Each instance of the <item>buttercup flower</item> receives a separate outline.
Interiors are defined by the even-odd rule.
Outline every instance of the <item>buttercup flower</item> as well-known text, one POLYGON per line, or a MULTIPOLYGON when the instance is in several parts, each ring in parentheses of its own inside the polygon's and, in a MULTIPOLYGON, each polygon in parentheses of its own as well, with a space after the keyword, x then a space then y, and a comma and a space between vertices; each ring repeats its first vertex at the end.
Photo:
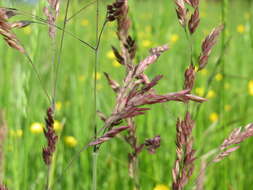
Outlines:
POLYGON ((82 82, 85 80, 85 76, 84 75, 80 75, 78 78, 79 81, 82 82))
POLYGON ((36 122, 34 124, 33 122, 30 128, 30 131, 34 134, 38 134, 43 133, 43 124, 36 122))
POLYGON ((114 67, 120 67, 121 65, 118 61, 114 60, 112 64, 114 67))
POLYGON ((21 129, 17 129, 15 130, 11 129, 10 131, 10 135, 13 137, 19 138, 23 136, 23 130, 21 129))
POLYGON ((221 73, 217 73, 219 74, 216 74, 215 79, 217 81, 221 81, 223 79, 223 75, 221 73))
POLYGON ((245 20, 249 20, 251 16, 250 12, 245 12, 244 15, 245 20))
POLYGON ((150 40, 143 40, 142 42, 142 46, 146 48, 149 47, 151 47, 152 44, 150 40))
POLYGON ((161 184, 160 185, 156 185, 154 189, 152 190, 169 190, 169 187, 165 185, 161 184))
POLYGON ((237 26, 237 32, 240 33, 244 33, 245 31, 246 30, 244 25, 241 24, 237 26))
POLYGON ((253 80, 250 80, 248 84, 248 91, 249 95, 253 96, 253 80))
POLYGON ((23 130, 21 129, 17 129, 16 132, 16 137, 22 137, 23 135, 23 130))
POLYGON ((207 98, 214 98, 216 95, 215 91, 211 90, 209 90, 207 96, 207 98))
POLYGON ((170 37, 170 41, 171 43, 175 43, 179 40, 179 36, 176 34, 172 34, 170 37))
POLYGON ((63 127, 62 123, 56 120, 54 122, 54 130, 57 132, 61 131, 63 127))
POLYGON ((200 74, 203 76, 206 76, 208 74, 208 70, 204 68, 205 69, 200 70, 200 74))
POLYGON ((230 84, 229 83, 225 83, 224 86, 225 89, 229 89, 230 88, 230 84))
POLYGON ((207 14, 205 11, 201 11, 200 13, 200 17, 203 18, 205 18, 207 14))
POLYGON ((107 58, 114 60, 115 58, 115 56, 112 50, 110 51, 106 54, 107 56, 107 58))
POLYGON ((145 31, 146 33, 150 33, 152 29, 150 25, 145 27, 145 31))
POLYGON ((65 144, 70 147, 75 147, 77 145, 77 141, 75 137, 71 136, 66 136, 64 139, 65 144))
POLYGON ((146 32, 141 31, 139 32, 138 33, 138 38, 139 38, 143 39, 144 38, 148 36, 144 33, 146 32))
POLYGON ((199 87, 195 89, 196 94, 199 96, 203 96, 204 94, 204 88, 203 87, 199 87))
POLYGON ((26 26, 28 27, 24 27, 23 30, 24 34, 29 35, 32 33, 32 30, 30 26, 26 26))
MULTIPOLYGON (((100 80, 102 76, 101 73, 97 72, 96 75, 96 80, 100 80)), ((93 76, 95 79, 95 74, 93 72, 93 76)))
POLYGON ((62 102, 58 101, 58 103, 57 101, 55 105, 56 111, 60 111, 62 107, 62 102))
POLYGON ((227 104, 227 105, 224 106, 224 110, 228 112, 229 111, 232 109, 232 106, 227 104))
POLYGON ((101 90, 103 87, 103 85, 101 84, 97 84, 97 90, 101 90))
POLYGON ((218 115, 216 112, 214 112, 209 115, 209 120, 214 123, 214 122, 218 121, 219 116, 218 115))
POLYGON ((83 19, 81 23, 82 26, 88 26, 89 24, 89 20, 85 19, 83 19))

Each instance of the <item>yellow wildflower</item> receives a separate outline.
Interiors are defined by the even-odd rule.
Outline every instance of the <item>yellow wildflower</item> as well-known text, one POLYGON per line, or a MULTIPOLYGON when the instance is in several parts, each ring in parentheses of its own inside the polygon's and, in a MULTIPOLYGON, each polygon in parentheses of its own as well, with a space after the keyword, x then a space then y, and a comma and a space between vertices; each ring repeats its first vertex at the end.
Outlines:
POLYGON ((98 72, 95 74, 97 75, 93 74, 93 78, 97 77, 96 78, 96 80, 100 80, 102 76, 102 74, 98 72))
POLYGON ((109 34, 110 38, 114 38, 117 39, 118 37, 114 30, 110 33, 110 36, 109 34))
POLYGON ((203 76, 206 76, 208 74, 208 70, 204 68, 205 69, 200 70, 200 74, 203 76))
POLYGON ((108 22, 108 26, 111 27, 113 27, 115 22, 108 22))
POLYGON ((85 80, 85 76, 84 75, 80 75, 78 78, 79 81, 82 82, 85 80))
POLYGON ((211 113, 209 116, 209 120, 212 122, 216 122, 217 121, 219 117, 217 113, 215 112, 211 113))
POLYGON ((114 67, 120 67, 121 65, 118 61, 114 60, 112 64, 114 67))
POLYGON ((141 15, 141 18, 147 20, 152 18, 152 14, 148 13, 144 13, 146 14, 141 15))
POLYGON ((138 33, 138 37, 142 39, 147 36, 143 31, 139 32, 138 33))
POLYGON ((230 88, 230 84, 229 83, 225 83, 224 86, 225 89, 229 89, 230 88))
POLYGON ((150 33, 152 29, 150 25, 145 27, 145 31, 146 33, 150 33))
POLYGON ((61 131, 63 127, 62 123, 56 120, 54 122, 54 130, 57 132, 61 131))
POLYGON ((223 79, 223 75, 221 73, 217 73, 219 74, 216 74, 215 79, 217 81, 221 81, 223 79))
POLYGON ((215 91, 211 90, 209 90, 207 94, 207 98, 214 98, 216 95, 215 91))
POLYGON ((149 47, 151 47, 152 44, 150 40, 143 40, 142 42, 142 46, 146 48, 149 47))
POLYGON ((209 31, 205 29, 202 30, 204 36, 208 35, 210 31, 209 31))
POLYGON ((115 58, 115 56, 112 50, 107 53, 107 58, 114 60, 115 58))
POLYGON ((101 90, 103 87, 103 85, 101 84, 97 84, 97 90, 101 90))
POLYGON ((70 147, 75 147, 77 145, 77 141, 75 137, 71 136, 67 136, 63 138, 65 139, 64 140, 65 144, 69 146, 70 147))
POLYGON ((23 130, 19 129, 18 128, 16 132, 17 136, 18 137, 22 137, 23 135, 23 130))
POLYGON ((18 137, 19 138, 23 136, 23 132, 22 129, 19 129, 15 130, 11 129, 10 131, 10 135, 14 137, 18 137))
POLYGON ((200 12, 200 18, 205 18, 206 16, 207 15, 205 11, 201 11, 203 12, 200 12))
POLYGON ((161 184, 160 185, 156 185, 154 189, 152 190, 169 190, 169 187, 165 185, 161 184))
POLYGON ((244 25, 241 24, 237 26, 237 32, 240 33, 244 33, 245 31, 246 30, 244 25))
POLYGON ((65 102, 65 106, 67 107, 70 106, 70 101, 69 100, 65 102))
POLYGON ((194 67, 194 71, 197 73, 199 69, 199 65, 195 65, 194 67))
POLYGON ((251 16, 252 15, 248 12, 244 13, 244 16, 245 20, 249 20, 251 16))
POLYGON ((203 87, 199 87, 195 89, 196 94, 199 96, 203 96, 204 94, 204 88, 203 87))
POLYGON ((89 20, 85 19, 83 19, 81 23, 82 26, 86 26, 89 25, 89 20))
POLYGON ((43 132, 43 124, 36 122, 34 124, 33 122, 30 128, 30 131, 35 134, 38 134, 43 132))
POLYGON ((232 109, 232 106, 227 104, 227 105, 224 106, 224 110, 228 112, 229 111, 232 109))
POLYGON ((15 136, 15 130, 11 129, 10 131, 9 129, 9 132, 11 136, 15 136))
POLYGON ((55 105, 56 111, 60 111, 62 107, 62 102, 58 101, 58 103, 57 101, 55 105))
POLYGON ((253 80, 250 80, 248 84, 248 91, 251 96, 253 96, 253 80))
POLYGON ((28 27, 24 27, 23 30, 24 34, 28 35, 31 34, 32 30, 30 26, 26 26, 28 27))
POLYGON ((7 147, 7 151, 12 152, 14 151, 14 149, 13 145, 8 145, 7 147))
POLYGON ((64 21, 64 17, 65 18, 63 14, 60 14, 58 18, 59 18, 60 21, 64 21))
POLYGON ((170 37, 170 42, 172 43, 176 43, 179 39, 179 35, 175 34, 172 34, 170 37))

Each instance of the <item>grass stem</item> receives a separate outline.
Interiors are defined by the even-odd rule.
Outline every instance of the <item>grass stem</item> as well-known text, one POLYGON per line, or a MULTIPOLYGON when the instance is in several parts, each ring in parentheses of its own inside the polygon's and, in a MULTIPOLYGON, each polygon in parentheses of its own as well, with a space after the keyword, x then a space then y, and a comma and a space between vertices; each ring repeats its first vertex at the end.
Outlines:
MULTIPOLYGON (((96 119, 97 101, 97 73, 98 69, 99 47, 99 37, 100 39, 99 30, 99 2, 100 1, 96 0, 96 44, 95 55, 94 74, 94 112, 94 119, 93 117, 94 125, 94 132, 95 140, 97 137, 97 128, 96 119)), ((98 150, 97 146, 94 146, 93 152, 92 173, 92 190, 96 190, 97 188, 97 158, 98 150)))
POLYGON ((92 190, 96 190, 97 188, 97 163, 98 155, 98 151, 94 151, 92 155, 93 160, 92 167, 92 190))

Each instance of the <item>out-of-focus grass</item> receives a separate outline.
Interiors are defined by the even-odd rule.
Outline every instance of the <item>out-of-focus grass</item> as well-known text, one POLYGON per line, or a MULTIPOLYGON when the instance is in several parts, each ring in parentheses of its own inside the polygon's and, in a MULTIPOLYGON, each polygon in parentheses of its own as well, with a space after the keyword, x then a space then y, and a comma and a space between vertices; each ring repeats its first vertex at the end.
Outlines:
MULTIPOLYGON (((27 60, 17 52, 7 47, 1 39, 0 50, 0 108, 5 111, 8 125, 8 135, 6 140, 5 153, 4 180, 8 185, 10 189, 43 189, 45 181, 46 169, 42 162, 41 151, 45 141, 42 133, 35 134, 30 128, 34 122, 42 123, 48 103, 39 83, 27 60)), ((253 102, 248 87, 249 81, 253 79, 252 61, 253 57, 252 38, 252 14, 248 5, 235 2, 229 5, 228 25, 227 34, 232 38, 224 59, 226 70, 226 80, 225 87, 221 86, 224 76, 218 73, 208 94, 209 101, 201 106, 194 131, 195 141, 195 149, 200 150, 199 156, 217 147, 232 128, 252 122, 253 102), (221 93, 225 93, 225 108, 221 110, 219 105, 221 93), (213 130, 208 133, 203 133, 213 124, 213 130), (226 126, 221 126, 220 121, 225 119, 226 126), (225 118, 220 118, 221 112, 225 112, 225 118)), ((57 99, 58 111, 56 116, 57 120, 64 123, 58 148, 57 155, 56 176, 61 176, 64 168, 72 156, 92 137, 93 133, 91 125, 92 121, 93 91, 93 72, 94 56, 91 50, 84 46, 66 34, 62 57, 62 61, 57 89, 57 99)), ((182 88, 184 71, 189 62, 188 46, 184 33, 177 22, 173 1, 144 1, 130 2, 130 14, 133 21, 134 28, 131 32, 137 41, 138 46, 137 61, 145 57, 148 53, 148 48, 161 44, 168 43, 171 49, 158 60, 147 72, 152 76, 163 73, 164 77, 156 89, 162 93, 176 91, 182 88)), ((182 115, 184 106, 179 103, 168 103, 164 105, 153 106, 151 111, 145 116, 139 116, 137 120, 140 141, 161 133, 162 144, 157 154, 150 156, 147 152, 143 152, 140 157, 140 176, 142 189, 153 189, 156 184, 171 185, 171 169, 173 165, 175 154, 175 125, 177 117, 182 115)), ((205 189, 247 189, 252 186, 253 177, 251 177, 252 159, 253 152, 251 148, 252 140, 247 140, 241 148, 228 159, 208 169, 206 174, 205 189)), ((126 190, 130 189, 127 172, 127 153, 130 149, 122 139, 118 138, 103 145, 99 155, 98 189, 109 190, 119 189, 126 190)), ((124 69, 119 66, 111 55, 110 45, 118 46, 115 33, 117 26, 113 23, 107 26, 101 42, 98 79, 98 109, 109 115, 113 105, 114 96, 107 84, 102 72, 109 72, 113 78, 120 81, 124 75, 124 69)), ((47 27, 34 24, 25 29, 15 31, 27 49, 40 73, 45 87, 51 92, 52 84, 50 77, 52 60, 52 50, 47 33, 47 27)), ((55 185, 55 189, 89 189, 91 182, 91 151, 86 149, 55 185)), ((196 58, 199 55, 201 42, 211 29, 220 23, 220 4, 202 1, 200 10, 201 24, 194 37, 196 58)), ((90 7, 67 25, 67 29, 83 39, 93 44, 95 40, 94 7, 90 7)), ((198 74, 196 86, 194 90, 196 94, 201 95, 205 89, 207 80, 213 69, 215 63, 219 56, 220 44, 214 50, 207 68, 198 74)), ((42 4, 30 6, 17 4, 12 5, 27 11, 42 16, 42 4)), ((71 7, 71 13, 77 11, 82 5, 75 1, 71 7)), ((63 10, 57 25, 61 25, 63 21, 63 10)), ((104 2, 101 6, 101 13, 105 10, 104 2)), ((199 168, 199 160, 197 160, 197 169, 199 168)), ((101 14, 101 24, 104 15, 101 14)))

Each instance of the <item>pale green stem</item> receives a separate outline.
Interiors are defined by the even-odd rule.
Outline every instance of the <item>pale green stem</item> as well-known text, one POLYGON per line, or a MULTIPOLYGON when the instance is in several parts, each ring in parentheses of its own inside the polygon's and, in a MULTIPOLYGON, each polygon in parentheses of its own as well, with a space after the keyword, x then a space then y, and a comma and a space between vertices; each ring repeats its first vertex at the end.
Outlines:
POLYGON ((92 153, 93 160, 92 167, 92 190, 96 190, 97 188, 97 166, 98 152, 97 153, 96 151, 92 153))
MULTIPOLYGON (((99 39, 99 2, 100 1, 96 0, 96 43, 95 56, 94 75, 94 119, 94 132, 95 140, 97 137, 97 128, 96 119, 97 101, 97 75, 98 61, 99 53, 98 49, 99 39)), ((92 168, 92 190, 96 190, 97 188, 97 163, 98 149, 95 145, 92 156, 93 157, 92 168)))

